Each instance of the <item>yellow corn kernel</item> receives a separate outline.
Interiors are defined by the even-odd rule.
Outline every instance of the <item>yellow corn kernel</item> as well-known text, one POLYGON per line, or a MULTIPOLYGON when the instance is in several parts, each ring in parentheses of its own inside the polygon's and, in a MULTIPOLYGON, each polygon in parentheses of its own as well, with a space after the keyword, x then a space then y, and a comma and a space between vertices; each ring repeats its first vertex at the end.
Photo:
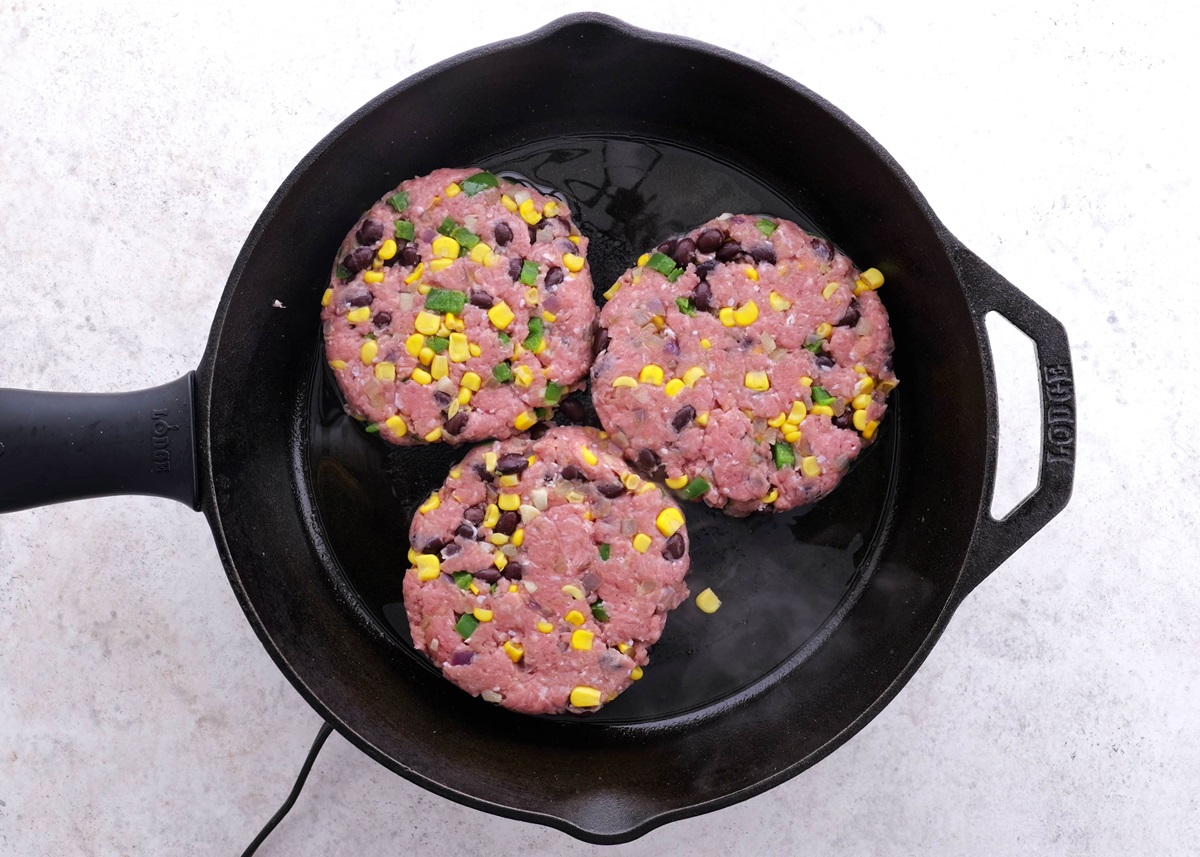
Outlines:
POLYGON ((792 444, 798 443, 802 436, 801 430, 795 429, 797 430, 785 430, 784 435, 784 439, 787 443, 792 444))
POLYGON ((864 410, 869 407, 873 400, 871 395, 867 393, 860 393, 851 400, 851 407, 857 411, 864 410))
POLYGON ((816 335, 823 339, 827 339, 831 336, 833 328, 831 324, 827 323, 820 323, 815 330, 816 335))
POLYGON ((619 652, 623 654, 627 654, 632 648, 632 645, 626 642, 619 642, 617 645, 619 652))
POLYGON ((490 622, 493 618, 493 612, 492 610, 480 607, 473 608, 472 615, 481 622, 490 622))
POLYGON ((499 301, 490 308, 487 313, 489 319, 494 326, 499 329, 506 329, 515 317, 512 311, 504 301, 499 301))
POLYGON ((365 283, 374 284, 382 282, 384 278, 382 271, 376 271, 372 270, 364 273, 363 278, 365 283))
POLYGON ((493 255, 490 246, 481 241, 472 248, 469 254, 469 258, 473 261, 480 264, 487 265, 491 262, 493 255))
POLYGON ((509 542, 509 536, 502 533, 494 533, 488 537, 490 543, 496 546, 503 546, 509 542))
POLYGON ((544 217, 549 218, 555 217, 558 213, 559 207, 557 201, 551 200, 546 202, 542 210, 544 217))
POLYGON ((865 376, 860 379, 856 385, 856 391, 860 394, 869 394, 873 392, 875 388, 875 384, 874 379, 869 376, 865 376))
POLYGON ((770 389, 770 383, 766 371, 751 371, 745 373, 744 380, 744 386, 755 391, 765 391, 770 389))
POLYGON ((856 281, 853 293, 856 296, 860 295, 864 292, 870 290, 870 287, 868 283, 860 277, 856 281))
POLYGON ((580 587, 574 584, 567 584, 561 587, 561 591, 572 598, 581 601, 586 600, 586 594, 580 587))
MULTIPOLYGON (((534 354, 540 354, 544 352, 548 346, 548 337, 543 337, 543 339, 539 342, 537 346, 533 351, 534 354)), ((544 371, 543 374, 547 374, 544 371)))
POLYGON ((638 380, 630 376, 622 375, 624 376, 619 376, 612 381, 611 386, 615 388, 623 387, 626 388, 636 388, 638 385, 638 380))
POLYGON ((790 411, 787 417, 787 422, 798 426, 803 422, 807 415, 807 407, 802 401, 793 401, 790 411))
POLYGON ((526 365, 520 364, 513 368, 513 372, 515 383, 523 387, 528 387, 532 384, 534 377, 532 370, 526 365))
POLYGON ((665 394, 669 397, 674 398, 685 388, 685 384, 682 380, 675 378, 667 382, 664 388, 665 394))
POLYGON ((787 420, 787 414, 782 412, 767 421, 768 426, 775 428, 778 428, 783 425, 787 420))
POLYGON ((367 339, 362 345, 360 349, 360 359, 362 363, 369 365, 373 362, 378 353, 378 345, 375 340, 367 339))
POLYGON ((636 473, 629 472, 621 477, 621 481, 627 490, 634 491, 642 484, 642 479, 636 473))
POLYGON ((758 319, 759 313, 758 307, 754 301, 750 301, 734 312, 734 318, 737 325, 743 327, 748 326, 758 319))
POLYGON ((701 367, 695 366, 688 369, 683 375, 682 380, 686 387, 691 388, 702 378, 706 376, 706 371, 701 367))
POLYGON ((659 366, 655 364, 648 364, 641 369, 637 380, 642 383, 647 383, 658 386, 662 385, 664 376, 663 369, 659 366))
POLYGON ((365 322, 370 320, 371 312, 369 307, 361 307, 349 311, 346 315, 346 321, 356 324, 365 322))
POLYGON ((485 528, 494 528, 498 522, 500 515, 500 510, 498 505, 494 503, 488 503, 485 508, 485 519, 481 522, 481 526, 485 528))
POLYGON ((321 305, 324 307, 329 306, 332 300, 333 292, 332 288, 327 288, 324 292, 321 301, 321 305))
POLYGON ((657 489, 657 486, 651 482, 643 482, 637 489, 636 493, 640 495, 657 489))
POLYGON ((471 357, 480 357, 482 354, 482 350, 480 346, 474 343, 470 343, 468 346, 468 351, 471 357))
POLYGON ((497 551, 493 557, 493 564, 498 570, 502 571, 507 565, 509 561, 507 557, 504 553, 497 551))
POLYGON ((456 259, 461 251, 461 247, 455 239, 448 236, 440 235, 433 239, 431 247, 435 258, 456 259))
POLYGON ((405 348, 408 354, 414 357, 417 357, 425 343, 425 336, 418 333, 414 333, 405 340, 405 348))
POLYGON ((450 334, 449 338, 448 353, 450 360, 456 363, 464 362, 469 359, 469 344, 465 334, 456 332, 450 334))
POLYGON ((707 588, 697 595, 696 600, 697 607, 704 612, 710 614, 715 613, 720 607, 722 603, 715 593, 711 588, 707 588))
POLYGON ((592 647, 594 637, 593 632, 581 629, 572 632, 571 643, 571 647, 576 650, 589 651, 592 647))
POLYGON ((862 280, 866 282, 870 289, 875 290, 884 285, 884 275, 876 268, 872 267, 862 272, 860 276, 862 280))
POLYGON ((883 393, 888 393, 896 387, 900 382, 896 379, 886 379, 888 380, 883 380, 879 383, 878 388, 883 393))
POLYGON ((494 473, 498 462, 498 454, 495 452, 484 452, 483 459, 484 457, 485 468, 488 473, 494 473))
POLYGON ((465 387, 460 387, 459 391, 456 397, 456 400, 461 407, 469 403, 473 395, 471 390, 465 387))
POLYGON ((678 509, 668 506, 661 511, 656 518, 656 527, 662 535, 669 537, 675 534, 684 524, 684 519, 682 514, 678 509))
POLYGON ((482 381, 481 377, 476 372, 466 372, 461 379, 461 385, 469 390, 476 392, 480 389, 482 381))
POLYGON ((734 310, 728 307, 724 307, 719 310, 718 317, 723 326, 727 327, 731 327, 735 326, 736 322, 734 310))
POLYGON ((523 656, 523 649, 521 645, 509 640, 504 643, 503 648, 507 655, 513 663, 519 662, 523 656))
POLYGON ((438 556, 431 554, 420 554, 415 557, 415 564, 418 574, 418 578, 423 581, 437 579, 440 574, 440 560, 438 556))
POLYGON ((752 281, 759 281, 759 275, 756 269, 750 265, 745 268, 745 276, 752 281))
POLYGON ((621 285, 619 281, 613 284, 608 290, 603 293, 603 297, 607 300, 611 300, 619 291, 621 285))
POLYGON ((506 209, 511 212, 515 212, 519 209, 516 203, 508 194, 503 194, 501 198, 501 202, 506 209))
POLYGON ((774 487, 762 498, 762 502, 769 505, 773 503, 778 499, 779 491, 777 487, 774 487))
POLYGON ((442 438, 443 432, 442 428, 440 426, 433 429, 424 436, 424 440, 430 443, 436 442, 442 438))
POLYGON ((807 387, 811 387, 813 383, 813 379, 808 376, 802 376, 799 380, 801 386, 807 387))
POLYGON ((440 496, 435 492, 422 504, 419 506, 418 510, 421 514, 425 514, 440 507, 441 503, 440 496))
POLYGON ((431 259, 430 268, 432 272, 437 272, 443 270, 453 264, 454 259, 444 258, 431 259))
POLYGON ((439 329, 442 325, 442 320, 440 316, 428 312, 420 311, 414 321, 414 325, 417 331, 426 335, 436 335, 439 329))
POLYGON ((422 365, 427 367, 430 366, 436 353, 430 347, 426 346, 421 348, 417 355, 419 361, 422 365))
POLYGON ((575 707, 580 708, 587 708, 596 707, 601 704, 602 697, 601 692, 597 689, 585 686, 578 686, 573 688, 570 694, 570 704, 575 707))
POLYGON ((523 220, 530 225, 535 225, 542 220, 542 215, 537 209, 532 199, 527 199, 519 205, 518 210, 523 220))
POLYGON ((577 610, 572 609, 564 617, 565 621, 576 626, 581 626, 585 620, 583 615, 577 610))
POLYGON ((396 255, 398 248, 396 242, 392 239, 386 239, 376 253, 378 259, 386 261, 391 259, 396 255))
POLYGON ((567 238, 578 246, 580 243, 580 236, 576 235, 571 235, 567 238))
POLYGON ((416 558, 419 554, 414 549, 410 547, 407 554, 410 565, 416 565, 416 558))
POLYGON ((429 373, 423 369, 416 368, 412 371, 411 378, 412 380, 421 385, 427 385, 431 384, 433 379, 429 373))
POLYGON ((696 423, 702 427, 706 427, 708 425, 709 417, 709 412, 705 411, 698 414, 695 418, 696 423))
POLYGON ((821 475, 822 470, 815 456, 805 456, 801 458, 801 471, 806 477, 814 478, 821 475))
POLYGON ((539 620, 536 626, 538 631, 544 634, 550 633, 553 629, 553 625, 547 621, 543 620, 539 620))
POLYGON ((772 309, 779 311, 785 311, 792 306, 791 302, 779 294, 775 291, 771 291, 769 295, 769 303, 772 309))
POLYGON ((499 483, 501 487, 517 487, 520 483, 520 476, 516 474, 506 474, 499 477, 499 483))
POLYGON ((707 350, 711 348, 711 341, 706 338, 701 338, 700 343, 702 349, 707 350))
POLYGON ((598 465, 598 457, 585 445, 580 445, 580 452, 581 456, 586 463, 592 466, 598 465))
POLYGON ((823 299, 828 300, 837 292, 841 285, 840 283, 831 280, 822 291, 822 295, 823 299))
POLYGON ((497 503, 499 509, 506 511, 516 511, 519 507, 521 503, 521 499, 519 494, 505 493, 501 493, 498 498, 497 503))
POLYGON ((428 284, 422 283, 417 284, 417 292, 422 295, 426 295, 430 292, 431 288, 428 284))
POLYGON ((417 281, 422 275, 424 271, 424 263, 420 262, 409 275, 405 278, 404 282, 407 284, 411 284, 417 281))
POLYGON ((337 370, 345 369, 347 365, 345 361, 338 359, 333 360, 329 361, 329 365, 332 369, 337 370))
POLYGON ((877 430, 880 422, 872 420, 868 422, 862 431, 863 437, 869 440, 873 437, 877 430))
POLYGON ((810 414, 816 416, 835 416, 832 407, 825 405, 814 405, 809 411, 810 414))
POLYGON ((443 354, 438 354, 433 359, 430 368, 430 374, 436 380, 440 380, 448 375, 449 359, 443 354))
POLYGON ((641 553, 645 553, 651 545, 652 541, 650 536, 643 533, 638 533, 633 537, 632 542, 634 549, 641 553))
POLYGON ((668 487, 674 490, 677 490, 682 488, 690 481, 688 476, 684 475, 672 478, 668 478, 664 481, 668 487))
POLYGON ((565 253, 562 258, 564 266, 570 271, 574 273, 581 271, 585 264, 584 258, 578 255, 570 253, 565 253))
POLYGON ((523 544, 525 532, 523 528, 517 528, 512 535, 512 544, 516 547, 520 548, 523 544))
POLYGON ((638 681, 644 676, 644 672, 641 666, 636 666, 630 673, 630 679, 634 681, 638 681))
POLYGON ((868 422, 867 414, 866 410, 856 410, 853 415, 853 424, 855 429, 861 432, 864 431, 868 422))
POLYGON ((374 366, 374 373, 376 378, 383 381, 396 381, 396 368, 394 363, 388 362, 380 362, 374 366))

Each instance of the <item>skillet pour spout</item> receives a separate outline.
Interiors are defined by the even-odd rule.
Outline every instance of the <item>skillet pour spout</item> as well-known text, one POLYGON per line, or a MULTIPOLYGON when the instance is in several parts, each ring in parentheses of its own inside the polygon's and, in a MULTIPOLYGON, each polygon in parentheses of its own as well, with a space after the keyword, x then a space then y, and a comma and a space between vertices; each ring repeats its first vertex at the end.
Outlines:
POLYGON ((568 16, 530 34, 457 56, 399 83, 351 115, 303 158, 269 203, 236 259, 197 373, 151 391, 99 397, 0 390, 0 511, 117 492, 156 493, 200 508, 208 518, 232 587, 265 649, 306 700, 345 737, 385 767, 447 798, 485 811, 552 826, 592 843, 624 843, 662 824, 742 801, 800 773, 848 740, 887 704, 918 668, 964 597, 1065 506, 1074 475, 1075 406, 1069 343, 1061 324, 950 235, 891 156, 858 125, 811 91, 764 66, 714 47, 589 14, 568 16), (383 190, 442 165, 475 165, 520 173, 566 194, 591 244, 590 262, 601 291, 647 246, 724 211, 762 211, 792 218, 884 273, 900 384, 875 447, 832 495, 809 509, 736 521, 694 505, 686 510, 693 549, 692 590, 719 585, 726 605, 712 617, 684 607, 673 614, 643 680, 594 717, 526 718, 471 698, 441 679, 407 639, 399 593, 412 502, 438 484, 461 453, 447 448, 385 448, 330 401, 317 311, 332 259, 346 230, 383 190), (996 476, 998 398, 984 317, 995 310, 1029 335, 1036 344, 1042 433, 1038 488, 1002 521, 988 513, 996 476), (473 98, 481 81, 500 82, 483 102, 473 98), (711 121, 725 115, 754 115, 755 123, 711 121))

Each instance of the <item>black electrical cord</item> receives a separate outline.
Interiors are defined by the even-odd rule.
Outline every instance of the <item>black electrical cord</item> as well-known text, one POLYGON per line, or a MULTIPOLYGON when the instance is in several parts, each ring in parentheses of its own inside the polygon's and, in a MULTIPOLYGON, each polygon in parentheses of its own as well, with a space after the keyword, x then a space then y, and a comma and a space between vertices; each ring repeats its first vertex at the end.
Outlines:
POLYGON ((251 857, 287 814, 296 802, 319 752, 332 731, 332 727, 327 721, 321 727, 310 749, 291 792, 280 807, 242 854, 242 857, 251 857))

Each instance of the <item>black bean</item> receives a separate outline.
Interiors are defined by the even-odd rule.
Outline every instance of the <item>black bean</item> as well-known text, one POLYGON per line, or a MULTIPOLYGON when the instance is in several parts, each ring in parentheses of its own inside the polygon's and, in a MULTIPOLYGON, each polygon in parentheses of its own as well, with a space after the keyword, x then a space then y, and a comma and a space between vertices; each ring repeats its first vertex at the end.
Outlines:
POLYGON ((774 264, 776 261, 776 254, 774 246, 768 242, 756 244, 750 251, 750 256, 757 262, 764 262, 774 264))
POLYGON ((893 371, 893 359, 889 356, 882 365, 882 373, 889 373, 893 371))
POLYGON ((546 434, 550 427, 546 422, 539 422, 530 429, 530 437, 535 440, 542 438, 546 434))
POLYGON ((704 230, 697 235, 695 240, 696 248, 702 253, 712 253, 720 246, 724 239, 724 235, 721 230, 714 227, 711 227, 704 230))
POLYGON ((493 532, 511 536, 517 528, 520 522, 520 515, 515 511, 505 511, 500 516, 496 524, 493 528, 493 532))
POLYGON ((463 521, 454 531, 455 535, 464 539, 471 540, 475 539, 477 532, 476 527, 469 522, 463 521))
POLYGON ((444 430, 451 435, 456 435, 460 434, 467 424, 469 417, 468 412, 461 410, 444 423, 444 430))
POLYGON ((450 542, 447 539, 435 538, 428 542, 427 542, 422 550, 422 553, 431 554, 437 554, 450 542))
POLYGON ((846 326, 848 327, 856 325, 861 316, 857 300, 852 299, 850 304, 837 326, 846 326))
POLYGON ((832 245, 825 239, 818 237, 811 237, 810 244, 817 258, 824 262, 832 261, 833 253, 832 245))
POLYGON ((523 567, 521 563, 509 561, 501 572, 502 576, 509 580, 521 580, 523 575, 523 567))
POLYGON ((842 429, 849 429, 852 425, 853 410, 848 408, 840 415, 835 415, 832 419, 832 424, 836 427, 842 429))
POLYGON ((620 483, 598 483, 596 486, 598 492, 603 496, 607 498, 612 499, 622 495, 625 491, 624 486, 620 483))
POLYGON ((742 252, 742 246, 736 241, 730 240, 721 244, 716 253, 716 259, 721 262, 730 262, 737 258, 742 252))
MULTIPOLYGON (((695 289, 692 296, 692 301, 695 308, 700 311, 707 312, 711 310, 713 306, 713 296, 711 288, 706 282, 702 280, 695 289)), ((703 263, 706 265, 710 263, 703 263)))
POLYGON ((565 279, 565 274, 562 268, 555 266, 548 269, 544 282, 545 287, 549 288, 559 284, 565 279))
POLYGON ((671 256, 672 258, 679 267, 684 267, 693 261, 693 255, 696 249, 696 243, 691 239, 686 237, 679 240, 671 256))
POLYGON ((453 398, 446 392, 439 390, 435 390, 433 393, 433 399, 440 409, 444 410, 448 408, 453 398))
POLYGON ((387 312, 379 312, 374 315, 372 321, 374 327, 381 329, 390 324, 392 320, 391 314, 387 312))
POLYGON ((345 256, 342 262, 342 266, 348 271, 352 273, 356 273, 370 266, 375 254, 373 250, 367 247, 358 247, 345 256))
POLYGON ((511 227, 505 222, 501 221, 494 226, 494 239, 497 246, 504 246, 511 242, 513 235, 511 227))
POLYGON ((677 532, 669 537, 662 552, 662 556, 669 561, 674 561, 683 557, 685 550, 685 544, 684 539, 681 533, 677 532))
POLYGON ((369 245, 380 240, 383 236, 383 224, 373 219, 366 219, 361 225, 358 230, 356 236, 359 243, 365 245, 369 245))
POLYGON ((696 415, 694 407, 687 405, 677 411, 672 420, 672 426, 676 432, 680 432, 693 421, 696 415))
POLYGON ((638 452, 636 459, 636 463, 642 469, 648 472, 655 471, 661 464, 661 457, 651 449, 643 448, 638 452))
POLYGON ((701 281, 705 281, 709 273, 711 273, 716 267, 718 263, 715 260, 711 259, 702 263, 696 267, 696 273, 701 281))
POLYGON ((473 576, 487 583, 493 583, 500 579, 500 572, 495 568, 490 566, 481 570, 473 572, 473 576))
POLYGON ((451 656, 450 661, 450 666, 466 666, 472 663, 475 653, 469 649, 455 651, 451 656))
POLYGON ((610 336, 606 328, 600 328, 595 336, 592 349, 594 358, 607 348, 610 342, 610 336))
POLYGON ((835 362, 833 358, 826 354, 822 353, 816 355, 816 363, 819 368, 827 369, 835 366, 835 362))
POLYGON ((464 513, 464 520, 471 524, 477 526, 482 523, 486 515, 486 509, 484 505, 478 505, 468 508, 464 513))
POLYGON ((509 263, 508 272, 509 278, 515 282, 519 280, 521 272, 523 261, 521 258, 512 258, 509 263))
POLYGON ((367 287, 359 286, 350 286, 343 292, 342 299, 345 304, 351 307, 357 307, 369 306, 373 301, 374 296, 367 287))
POLYGON ((668 256, 672 256, 677 245, 677 239, 672 238, 661 243, 657 248, 658 252, 668 256))
POLYGON ((573 397, 562 401, 559 406, 559 413, 566 419, 572 422, 581 423, 586 419, 586 412, 582 403, 573 397))
POLYGON ((489 483, 494 481, 494 475, 488 471, 486 467, 483 463, 476 463, 472 469, 481 480, 489 483))
POLYGON ((494 303, 492 296, 484 291, 472 288, 469 292, 469 301, 471 305, 485 309, 491 308, 494 303))
POLYGON ((538 230, 536 226, 531 224, 527 224, 530 244, 534 244, 537 243, 537 232, 538 230))
POLYGON ((461 553, 462 547, 456 542, 451 542, 443 547, 440 552, 441 559, 449 559, 461 553))
POLYGON ((400 259, 402 264, 406 267, 413 267, 421 261, 419 251, 415 246, 409 245, 399 252, 396 258, 400 259))
POLYGON ((573 464, 569 464, 561 470, 561 478, 570 481, 586 481, 587 477, 579 467, 573 464))
POLYGON ((505 453, 498 458, 496 466, 496 471, 503 475, 520 474, 530 465, 527 457, 518 453, 505 453))

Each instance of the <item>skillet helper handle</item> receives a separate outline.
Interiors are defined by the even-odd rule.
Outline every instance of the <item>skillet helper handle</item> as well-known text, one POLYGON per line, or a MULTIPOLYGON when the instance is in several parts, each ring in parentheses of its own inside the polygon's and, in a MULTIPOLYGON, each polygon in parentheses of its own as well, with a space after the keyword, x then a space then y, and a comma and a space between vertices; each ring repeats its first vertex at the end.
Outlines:
POLYGON ((0 388, 0 514, 70 500, 122 494, 142 494, 169 498, 200 509, 193 420, 195 387, 193 371, 171 383, 140 391, 110 394, 58 393, 0 388))
MULTIPOLYGON (((1031 338, 1035 345, 1040 391, 1041 446, 1037 487, 1023 501, 1001 519, 995 519, 987 508, 981 510, 964 575, 964 595, 975 587, 1064 508, 1072 493, 1076 453, 1076 412, 1072 365, 1067 335, 1063 325, 968 249, 959 245, 953 256, 980 329, 985 331, 984 317, 994 310, 1031 338)), ((998 445, 998 414, 994 411, 988 415, 988 504, 995 488, 998 445)), ((990 346, 985 335, 981 338, 989 375, 995 376, 990 346)), ((994 394, 989 406, 997 407, 994 394)))

